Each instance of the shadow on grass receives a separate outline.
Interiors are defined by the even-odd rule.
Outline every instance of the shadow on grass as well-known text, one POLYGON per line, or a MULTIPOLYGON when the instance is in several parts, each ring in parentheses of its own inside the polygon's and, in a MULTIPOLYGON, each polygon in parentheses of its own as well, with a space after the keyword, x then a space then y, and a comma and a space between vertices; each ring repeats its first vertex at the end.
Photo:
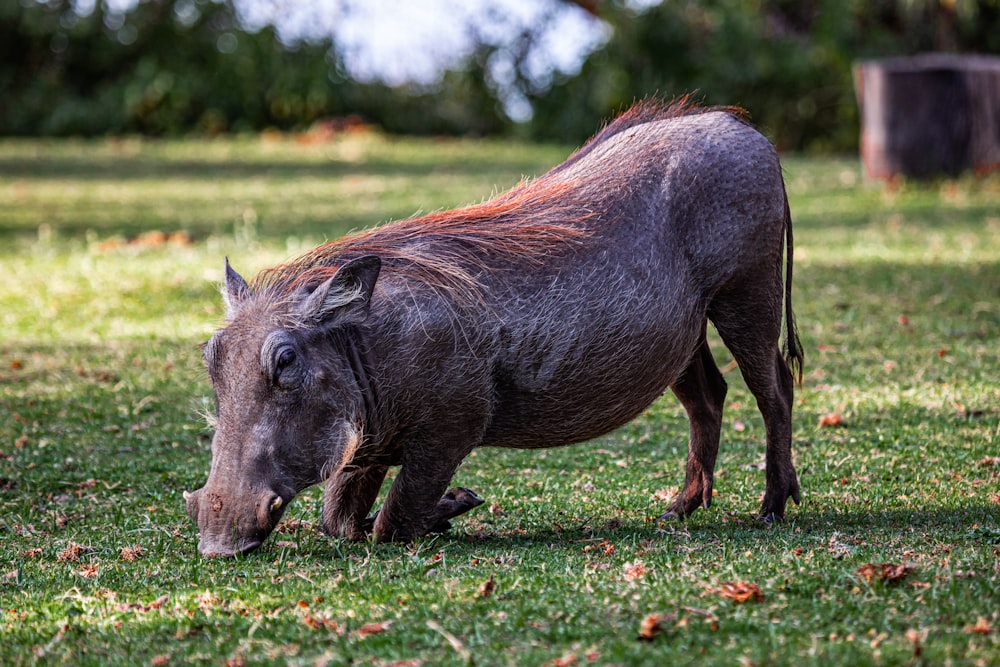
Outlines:
MULTIPOLYGON (((397 544, 372 545, 364 542, 351 542, 322 535, 317 527, 306 548, 296 552, 299 558, 339 559, 363 549, 373 557, 390 559, 406 552, 432 552, 447 547, 452 558, 461 557, 462 551, 477 557, 485 554, 542 550, 577 554, 588 546, 600 543, 641 545, 645 549, 682 543, 684 552, 728 544, 737 546, 741 552, 750 549, 793 548, 797 545, 823 543, 835 535, 862 540, 872 550, 901 539, 912 541, 923 535, 933 535, 930 542, 1000 546, 1000 520, 994 508, 984 503, 951 508, 873 511, 855 510, 813 512, 792 510, 783 525, 767 525, 750 516, 740 518, 724 515, 658 525, 645 521, 623 521, 612 527, 574 527, 560 530, 549 527, 481 527, 470 533, 459 523, 449 532, 425 537, 411 545, 397 544)), ((270 560, 279 550, 272 539, 262 549, 248 557, 270 560)))

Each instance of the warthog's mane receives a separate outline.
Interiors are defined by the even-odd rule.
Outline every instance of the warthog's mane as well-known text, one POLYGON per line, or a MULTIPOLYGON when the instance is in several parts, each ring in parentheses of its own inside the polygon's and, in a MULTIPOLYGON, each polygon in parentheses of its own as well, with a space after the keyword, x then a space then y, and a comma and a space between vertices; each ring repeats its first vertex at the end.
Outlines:
POLYGON ((614 190, 588 187, 586 197, 579 197, 583 184, 560 177, 561 171, 585 157, 596 146, 619 133, 645 123, 720 110, 742 115, 738 109, 696 106, 685 96, 667 104, 653 98, 639 102, 613 120, 565 161, 537 179, 523 181, 514 188, 482 203, 393 222, 328 242, 290 262, 262 271, 251 283, 251 290, 281 299, 297 291, 312 289, 334 274, 346 261, 366 255, 378 255, 385 267, 462 299, 475 299, 480 293, 478 275, 498 267, 525 268, 571 250, 594 232, 586 223, 602 206, 601 197, 615 197, 614 190))

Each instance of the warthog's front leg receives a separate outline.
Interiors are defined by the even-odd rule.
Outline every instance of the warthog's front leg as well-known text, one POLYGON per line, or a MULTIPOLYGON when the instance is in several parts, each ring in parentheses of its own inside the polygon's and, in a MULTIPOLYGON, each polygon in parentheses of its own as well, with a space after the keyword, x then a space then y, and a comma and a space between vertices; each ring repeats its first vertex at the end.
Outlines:
POLYGON ((425 535, 432 531, 445 529, 450 519, 481 503, 479 497, 461 488, 446 492, 452 477, 471 447, 442 442, 443 438, 417 440, 403 449, 406 453, 400 470, 388 492, 380 512, 374 518, 373 532, 379 542, 395 541, 406 542, 425 535))
MULTIPOLYGON (((451 528, 450 520, 465 513, 485 502, 475 492, 464 487, 453 487, 439 500, 435 509, 434 521, 427 533, 443 533, 451 528)), ((371 533, 374 523, 380 511, 378 510, 365 521, 366 532, 371 533)))
MULTIPOLYGON (((374 502, 387 471, 386 466, 371 466, 340 471, 327 480, 322 521, 324 532, 331 535, 356 540, 363 539, 372 532, 379 510, 369 517, 365 517, 374 502)), ((463 487, 454 487, 445 493, 437 502, 432 525, 427 532, 444 532, 451 528, 450 520, 480 505, 483 501, 475 492, 463 487)))
POLYGON ((457 517, 478 506, 485 502, 475 492, 463 487, 452 487, 438 502, 436 508, 435 521, 428 532, 444 532, 451 528, 450 519, 457 517))
POLYGON ((366 518, 377 496, 387 472, 387 467, 382 464, 362 467, 341 468, 327 479, 324 497, 322 520, 323 529, 327 534, 354 540, 363 539, 372 530, 372 520, 366 518))

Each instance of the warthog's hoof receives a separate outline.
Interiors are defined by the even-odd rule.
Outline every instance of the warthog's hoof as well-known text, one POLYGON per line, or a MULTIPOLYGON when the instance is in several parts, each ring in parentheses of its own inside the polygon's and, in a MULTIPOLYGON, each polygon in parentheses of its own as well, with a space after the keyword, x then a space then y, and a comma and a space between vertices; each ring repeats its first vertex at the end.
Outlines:
POLYGON ((428 532, 437 533, 444 532, 451 528, 450 519, 457 517, 478 506, 485 502, 475 492, 463 487, 453 487, 437 503, 435 521, 428 532))

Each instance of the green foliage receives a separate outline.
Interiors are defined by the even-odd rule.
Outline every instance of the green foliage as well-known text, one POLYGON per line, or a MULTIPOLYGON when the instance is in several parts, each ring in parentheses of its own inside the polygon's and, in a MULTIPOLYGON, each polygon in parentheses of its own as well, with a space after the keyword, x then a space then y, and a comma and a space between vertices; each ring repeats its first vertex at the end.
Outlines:
MULTIPOLYGON (((1000 232, 998 176, 883 188, 862 182, 856 161, 792 158, 784 163, 796 230, 795 302, 808 372, 796 396, 794 446, 804 499, 782 525, 768 528, 753 521, 763 484, 763 424, 737 372, 726 373, 729 388, 713 506, 680 523, 657 526, 654 519, 682 481, 688 424, 669 394, 628 426, 593 442, 552 451, 474 451, 454 480, 483 494, 488 503, 457 521, 453 532, 408 546, 347 543, 318 533, 319 489, 297 498, 277 533, 251 557, 229 561, 202 560, 180 494, 203 483, 209 464, 208 426, 199 418, 211 396, 197 347, 224 318, 218 288, 225 254, 248 276, 353 226, 472 201, 562 160, 570 148, 502 142, 403 140, 362 133, 312 145, 263 139, 159 141, 1 141, 0 153, 0 256, 0 584, 0 664, 266 664, 480 665, 601 664, 975 665, 995 663, 1000 651, 1000 465, 995 444, 1000 433, 1000 232), (727 581, 758 585, 764 598, 738 603, 720 593, 727 581), (901 580, 868 580, 863 574, 867 563, 913 567, 901 580), (142 232, 188 232, 195 241, 166 243, 142 232), (651 613, 661 617, 650 640, 637 639, 651 613), (819 426, 829 414, 840 414, 841 426, 819 426)), ((730 357, 715 343, 720 365, 730 357)))
POLYGON ((47 3, 8 3, 2 25, 7 35, 8 58, 3 69, 13 92, 0 105, 0 131, 6 134, 37 133, 55 135, 138 132, 157 136, 195 129, 205 133, 252 129, 273 125, 283 127, 307 123, 335 110, 333 91, 327 81, 329 43, 281 45, 271 27, 252 34, 241 29, 231 4, 206 0, 173 0, 162 2, 140 2, 127 13, 114 13, 100 1, 89 15, 76 14, 69 0, 47 3))
POLYGON ((283 44, 272 26, 253 32, 242 26, 232 0, 143 0, 125 13, 114 12, 100 1, 90 15, 77 14, 71 1, 5 3, 0 11, 0 45, 4 56, 0 72, 0 135, 51 135, 60 136, 132 133, 170 135, 192 132, 211 135, 271 128, 303 128, 323 118, 361 114, 391 131, 419 133, 495 133, 504 128, 494 101, 484 93, 477 71, 451 73, 435 93, 445 93, 462 103, 442 104, 426 90, 394 90, 380 84, 362 84, 345 77, 330 39, 283 44))
POLYGON ((22 0, 0 4, 0 135, 203 134, 280 129, 301 129, 323 119, 355 115, 390 132, 405 134, 514 134, 577 143, 589 136, 601 121, 636 99, 657 94, 667 97, 693 92, 707 103, 743 106, 782 150, 842 151, 856 149, 859 124, 850 68, 856 59, 937 50, 1000 53, 1000 4, 995 0, 972 0, 950 3, 933 0, 795 0, 669 0, 640 11, 626 0, 607 0, 593 4, 612 31, 610 41, 588 57, 579 73, 538 81, 528 72, 535 35, 530 30, 503 44, 484 44, 435 84, 393 87, 351 80, 331 39, 283 43, 272 26, 253 32, 240 23, 237 0, 142 0, 125 14, 113 11, 101 0, 90 15, 76 14, 72 0, 22 0), (519 126, 504 115, 501 97, 512 85, 534 108, 533 120, 519 126), (514 65, 513 84, 494 81, 491 65, 499 54, 514 65))
POLYGON ((579 141, 590 134, 594 126, 612 110, 623 108, 636 99, 656 93, 668 96, 694 91, 709 104, 740 105, 782 150, 841 151, 857 147, 858 115, 852 82, 852 62, 859 58, 909 54, 933 49, 1000 52, 1000 6, 993 0, 957 3, 949 10, 947 3, 882 0, 871 2, 759 0, 683 0, 662 2, 638 13, 623 0, 602 3, 602 15, 616 30, 610 41, 587 59, 582 72, 532 96, 536 114, 531 128, 534 136, 579 141))

